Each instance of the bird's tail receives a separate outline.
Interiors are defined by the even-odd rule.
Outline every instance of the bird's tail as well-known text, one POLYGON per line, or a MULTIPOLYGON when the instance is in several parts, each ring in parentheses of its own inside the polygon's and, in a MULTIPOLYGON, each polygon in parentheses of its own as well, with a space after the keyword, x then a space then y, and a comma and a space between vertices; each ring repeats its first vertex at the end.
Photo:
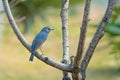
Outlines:
POLYGON ((31 53, 31 57, 30 55, 29 61, 33 61, 34 57, 35 54, 33 53, 31 53))

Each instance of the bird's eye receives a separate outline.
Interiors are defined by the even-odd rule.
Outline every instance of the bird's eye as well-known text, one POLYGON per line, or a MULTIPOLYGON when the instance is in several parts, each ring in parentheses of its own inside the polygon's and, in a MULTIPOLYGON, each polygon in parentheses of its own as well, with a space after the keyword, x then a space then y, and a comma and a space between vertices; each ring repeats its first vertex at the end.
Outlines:
POLYGON ((50 28, 47 29, 50 30, 50 28))

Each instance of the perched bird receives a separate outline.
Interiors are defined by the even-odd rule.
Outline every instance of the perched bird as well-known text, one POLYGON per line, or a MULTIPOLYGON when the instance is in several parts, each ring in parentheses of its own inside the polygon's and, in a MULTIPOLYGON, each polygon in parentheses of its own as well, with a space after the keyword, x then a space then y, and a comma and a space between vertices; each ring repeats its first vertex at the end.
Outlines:
POLYGON ((43 27, 41 31, 37 34, 32 43, 31 50, 31 55, 29 59, 29 61, 33 61, 35 53, 35 52, 39 47, 42 53, 43 53, 41 49, 42 44, 46 41, 47 38, 50 31, 53 30, 55 30, 49 27, 50 26, 46 26, 44 27, 43 27))

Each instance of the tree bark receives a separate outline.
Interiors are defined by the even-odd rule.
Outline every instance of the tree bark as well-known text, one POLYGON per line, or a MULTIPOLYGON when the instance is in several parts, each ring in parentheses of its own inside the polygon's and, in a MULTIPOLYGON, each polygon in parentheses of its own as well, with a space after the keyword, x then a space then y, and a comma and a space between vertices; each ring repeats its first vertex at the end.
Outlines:
MULTIPOLYGON (((83 20, 81 29, 81 33, 80 34, 78 47, 76 56, 75 57, 71 57, 71 64, 68 64, 69 55, 69 48, 68 31, 68 12, 69 0, 62 0, 61 16, 62 22, 62 26, 63 42, 63 58, 62 62, 64 63, 57 62, 54 60, 44 55, 43 55, 37 51, 35 52, 35 56, 39 59, 46 63, 47 64, 53 67, 61 70, 62 72, 63 70, 64 77, 63 75, 63 80, 71 80, 69 76, 68 77, 68 72, 71 72, 73 80, 85 80, 86 76, 86 70, 89 63, 96 47, 98 44, 98 43, 104 34, 104 31, 106 26, 109 21, 110 18, 113 11, 114 5, 116 0, 108 0, 108 5, 105 13, 101 21, 98 26, 98 28, 88 47, 82 60, 82 56, 84 47, 86 34, 88 22, 89 22, 89 17, 88 19, 89 14, 90 4, 91 0, 86 0, 86 2, 84 12, 83 20)), ((18 28, 14 19, 12 15, 11 11, 9 7, 8 0, 2 0, 4 6, 5 12, 8 18, 10 24, 17 37, 24 47, 28 49, 30 52, 30 46, 31 46, 24 37, 18 28)))
POLYGON ((84 11, 83 19, 81 29, 79 40, 77 52, 74 63, 73 67, 74 65, 72 74, 73 80, 81 80, 82 78, 82 77, 79 71, 80 67, 80 61, 81 61, 84 48, 86 35, 87 28, 89 20, 89 18, 90 6, 91 0, 86 0, 84 11))
MULTIPOLYGON (((8 0, 2 0, 5 11, 6 14, 8 19, 11 26, 11 27, 15 33, 18 39, 22 44, 24 47, 30 51, 30 46, 31 46, 24 37, 18 28, 16 23, 11 12, 8 2, 8 0)), ((44 55, 43 56, 41 52, 40 54, 37 50, 35 53, 35 55, 38 59, 51 66, 61 70, 64 71, 66 71, 71 72, 72 70, 72 66, 68 65, 69 64, 62 64, 64 63, 57 62, 54 60, 44 55)))
POLYGON ((109 21, 112 14, 113 10, 116 0, 108 0, 108 5, 105 13, 101 21, 98 26, 98 30, 97 28, 95 35, 94 33, 94 36, 91 41, 88 47, 84 57, 80 66, 80 71, 82 75, 82 80, 85 80, 86 74, 85 76, 86 72, 86 69, 90 61, 95 49, 98 44, 98 43, 103 36, 104 34, 105 28, 107 25, 107 24, 109 21))
MULTIPOLYGON (((68 64, 69 56, 69 45, 68 32, 68 12, 69 4, 69 0, 62 0, 62 4, 60 16, 61 16, 62 26, 62 37, 63 43, 62 41, 63 49, 63 56, 62 63, 67 64, 68 64)), ((63 71, 63 79, 61 80, 71 80, 68 73, 69 72, 63 71)))

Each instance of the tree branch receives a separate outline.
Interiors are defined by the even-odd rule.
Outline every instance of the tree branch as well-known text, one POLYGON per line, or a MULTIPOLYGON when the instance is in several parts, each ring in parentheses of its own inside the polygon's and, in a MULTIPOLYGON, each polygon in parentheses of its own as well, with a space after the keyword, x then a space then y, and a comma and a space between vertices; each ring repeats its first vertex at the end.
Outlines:
MULTIPOLYGON (((24 16, 20 18, 15 20, 16 23, 20 23, 24 21, 26 18, 25 16, 24 16)), ((0 22, 0 24, 9 24, 9 22, 0 22)))
POLYGON ((106 26, 109 21, 110 18, 113 11, 114 5, 116 0, 109 0, 108 2, 108 6, 105 13, 103 18, 102 19, 98 27, 98 29, 97 29, 95 34, 92 40, 89 45, 84 57, 82 61, 80 69, 82 74, 84 75, 82 76, 84 79, 83 80, 85 79, 85 72, 86 69, 92 56, 95 49, 98 43, 104 34, 104 31, 106 26))
POLYGON ((10 8, 12 8, 19 4, 20 2, 27 1, 25 0, 12 0, 10 3, 10 8))
MULTIPOLYGON (((15 22, 10 9, 9 7, 8 0, 2 0, 5 11, 8 18, 9 22, 11 25, 11 26, 17 37, 24 47, 28 49, 30 52, 30 45, 27 41, 23 36, 21 32, 19 30, 15 22)), ((63 64, 59 62, 57 62, 52 59, 45 56, 41 54, 37 51, 36 50, 35 55, 36 57, 44 62, 49 65, 61 70, 71 72, 72 71, 72 67, 71 66, 67 64, 63 64)))
POLYGON ((89 20, 88 19, 89 15, 90 7, 91 0, 86 0, 86 2, 84 10, 84 14, 82 23, 81 30, 80 34, 78 47, 77 52, 77 54, 75 60, 74 67, 80 67, 80 61, 82 57, 84 47, 86 35, 87 28, 89 20))
POLYGON ((69 45, 68 32, 68 12, 69 0, 62 0, 62 3, 61 14, 60 14, 62 22, 62 34, 63 44, 62 42, 63 48, 63 62, 66 63, 68 62, 69 58, 69 45))
POLYGON ((73 72, 74 70, 73 75, 74 80, 80 80, 80 76, 81 77, 79 73, 80 63, 82 56, 85 42, 86 34, 88 23, 89 22, 88 17, 89 19, 90 6, 91 0, 86 0, 84 11, 83 19, 81 29, 79 40, 79 42, 77 52, 74 63, 74 68, 73 72))
MULTIPOLYGON (((67 64, 69 59, 69 45, 68 32, 68 12, 69 4, 69 0, 62 0, 62 4, 60 16, 61 16, 62 24, 62 34, 63 44, 62 42, 63 48, 63 56, 62 63, 67 64)), ((63 80, 70 80, 70 78, 68 74, 68 72, 63 72, 63 80)))

